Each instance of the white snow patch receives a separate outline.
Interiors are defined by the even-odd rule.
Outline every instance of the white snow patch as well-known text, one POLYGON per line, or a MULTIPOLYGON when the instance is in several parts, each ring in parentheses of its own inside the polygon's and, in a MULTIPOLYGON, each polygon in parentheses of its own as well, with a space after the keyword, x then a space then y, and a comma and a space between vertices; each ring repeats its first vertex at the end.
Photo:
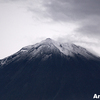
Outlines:
POLYGON ((58 48, 60 50, 60 52, 62 52, 64 54, 68 56, 74 56, 75 54, 78 54, 83 56, 86 57, 88 60, 89 58, 93 58, 93 55, 90 53, 84 48, 79 46, 77 46, 75 44, 71 44, 71 43, 60 43, 53 40, 52 40, 48 38, 48 39, 46 39, 45 41, 42 41, 41 43, 47 44, 47 45, 51 45, 51 47, 52 49, 55 49, 55 47, 58 48), (54 46, 52 46, 53 44, 54 46), (54 46, 56 46, 54 47, 54 46))
POLYGON ((27 50, 23 50, 22 48, 21 52, 27 52, 27 50))

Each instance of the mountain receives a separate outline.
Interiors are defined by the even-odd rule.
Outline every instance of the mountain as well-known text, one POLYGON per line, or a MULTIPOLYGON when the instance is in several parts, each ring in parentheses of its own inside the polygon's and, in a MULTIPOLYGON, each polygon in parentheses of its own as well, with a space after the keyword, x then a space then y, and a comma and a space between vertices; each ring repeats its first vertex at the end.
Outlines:
POLYGON ((0 61, 0 100, 92 100, 94 94, 100 94, 100 58, 99 58, 92 54, 84 48, 70 43, 59 43, 49 38, 48 38, 37 44, 24 47, 20 50, 14 54, 1 60, 0 61))

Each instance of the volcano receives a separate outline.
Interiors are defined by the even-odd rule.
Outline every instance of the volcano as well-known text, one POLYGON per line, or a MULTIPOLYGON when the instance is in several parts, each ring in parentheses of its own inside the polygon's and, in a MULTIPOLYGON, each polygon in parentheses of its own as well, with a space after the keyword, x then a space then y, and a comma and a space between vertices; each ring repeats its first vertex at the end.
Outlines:
POLYGON ((53 40, 49 38, 46 38, 48 39, 42 41, 42 42, 24 47, 14 54, 1 60, 0 61, 0 100, 93 100, 94 93, 95 94, 100 94, 100 58, 91 53, 84 48, 70 43, 60 43, 53 40))

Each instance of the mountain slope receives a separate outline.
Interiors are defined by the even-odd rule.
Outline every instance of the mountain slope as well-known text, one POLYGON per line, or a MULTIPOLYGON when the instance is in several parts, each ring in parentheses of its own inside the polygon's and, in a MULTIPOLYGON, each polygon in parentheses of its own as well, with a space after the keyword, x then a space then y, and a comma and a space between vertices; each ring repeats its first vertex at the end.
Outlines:
POLYGON ((93 96, 95 93, 99 94, 100 92, 100 85, 99 87, 100 81, 100 59, 90 53, 85 49, 76 45, 67 43, 68 44, 61 44, 54 41, 50 39, 47 39, 35 45, 25 47, 13 55, 6 58, 0 61, 1 62, 0 67, 0 100, 92 100, 93 96))

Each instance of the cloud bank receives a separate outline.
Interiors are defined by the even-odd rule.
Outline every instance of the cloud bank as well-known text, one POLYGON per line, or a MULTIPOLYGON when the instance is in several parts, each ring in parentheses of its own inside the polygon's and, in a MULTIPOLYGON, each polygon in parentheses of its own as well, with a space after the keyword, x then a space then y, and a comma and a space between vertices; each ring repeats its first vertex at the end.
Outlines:
MULTIPOLYGON (((0 5, 1 3, 4 7, 0 7, 3 9, 4 8, 4 11, 2 10, 0 10, 2 14, 1 14, 0 18, 3 14, 4 17, 1 18, 1 24, 2 22, 1 26, 5 25, 4 26, 1 30, 2 30, 1 34, 7 34, 8 37, 11 33, 15 32, 14 35, 15 33, 14 37, 19 37, 19 33, 21 36, 22 37, 26 37, 28 39, 29 37, 29 41, 37 40, 36 38, 39 37, 38 40, 42 41, 41 40, 46 38, 47 37, 53 37, 63 42, 67 42, 68 41, 76 43, 93 49, 100 54, 100 16, 100 0, 0 0, 0 5), (4 23, 5 21, 2 21, 3 19, 5 20, 6 18, 6 21, 7 24, 4 23), (8 30, 9 31, 4 30, 5 28, 6 26, 8 30), (14 7, 16 7, 15 10, 14 12, 14 7), (14 18, 14 22, 12 21, 14 18), (12 32, 12 28, 13 26, 13 30, 12 32), (10 20, 7 20, 9 19, 10 17, 10 20)), ((22 40, 24 41, 24 39, 26 42, 25 38, 22 40)), ((13 38, 13 34, 11 37, 13 38)), ((20 39, 21 40, 23 38, 20 38, 20 39)), ((22 41, 18 41, 21 42, 23 42, 22 41)), ((16 40, 15 43, 16 45, 16 40)))

